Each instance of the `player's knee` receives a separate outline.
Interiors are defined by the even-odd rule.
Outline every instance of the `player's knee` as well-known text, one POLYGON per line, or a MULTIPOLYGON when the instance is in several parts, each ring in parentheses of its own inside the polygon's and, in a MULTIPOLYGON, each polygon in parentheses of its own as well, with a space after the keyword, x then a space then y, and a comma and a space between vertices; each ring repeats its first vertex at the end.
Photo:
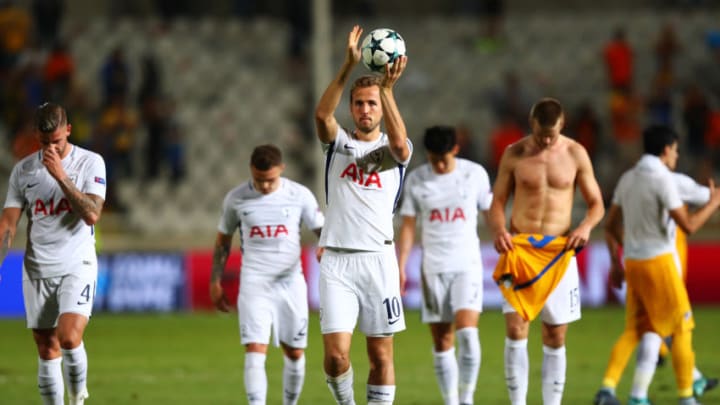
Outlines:
POLYGON ((68 329, 58 333, 59 346, 63 349, 68 350, 73 349, 80 345, 82 341, 82 333, 73 329, 68 329))
POLYGON ((346 371, 349 366, 350 359, 346 353, 336 352, 329 352, 325 354, 324 364, 326 373, 332 376, 338 375, 346 371))
POLYGON ((61 352, 60 352, 59 348, 48 345, 38 344, 37 347, 38 355, 41 359, 45 360, 49 360, 57 358, 61 356, 61 352))
POLYGON ((526 339, 528 335, 528 329, 522 325, 517 324, 515 325, 507 325, 506 329, 507 337, 513 340, 519 340, 526 339))
POLYGON ((286 349, 285 352, 285 356, 290 359, 290 360, 295 361, 299 360, 303 355, 305 350, 297 348, 292 348, 290 349, 286 349))
POLYGON ((544 345, 553 348, 559 348, 565 345, 565 335, 564 330, 546 330, 543 334, 543 341, 544 345))
POLYGON ((433 338, 434 344, 434 348, 435 352, 444 352, 450 350, 454 345, 454 337, 452 333, 445 334, 439 335, 434 335, 433 338))

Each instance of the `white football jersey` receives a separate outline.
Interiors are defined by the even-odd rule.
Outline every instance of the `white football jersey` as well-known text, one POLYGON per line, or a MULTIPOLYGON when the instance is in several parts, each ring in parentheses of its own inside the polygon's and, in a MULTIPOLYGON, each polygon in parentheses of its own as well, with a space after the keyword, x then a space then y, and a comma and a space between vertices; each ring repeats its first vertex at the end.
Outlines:
POLYGON ((488 175, 485 169, 480 165, 464 159, 457 158, 455 170, 446 174, 436 174, 430 164, 425 164, 412 171, 408 176, 405 184, 400 212, 402 216, 416 217, 420 220, 423 255, 423 271, 430 273, 453 272, 482 270, 479 241, 477 234, 477 218, 479 210, 484 211, 489 209, 492 199, 492 192, 488 175))
MULTIPOLYGON (((28 156, 21 160, 14 166, 10 178, 5 207, 23 208, 28 218, 28 242, 24 262, 24 267, 30 279, 55 277, 78 271, 78 260, 96 260, 94 227, 88 225, 76 214, 56 180, 52 177, 42 163, 42 150, 28 156)), ((106 171, 104 161, 100 155, 74 145, 67 145, 73 149, 62 161, 65 172, 81 192, 96 195, 104 199, 106 194, 106 171)))
POLYGON ((701 206, 707 204, 710 199, 710 187, 699 184, 689 176, 682 173, 673 172, 673 178, 675 179, 681 199, 687 204, 694 206, 701 206))
POLYGON ((279 188, 273 192, 265 195, 255 190, 251 180, 231 190, 224 199, 218 231, 231 236, 239 227, 241 240, 243 277, 252 276, 276 276, 299 268, 301 251, 300 227, 302 222, 310 229, 318 229, 324 225, 324 217, 315 198, 309 189, 289 179, 281 178, 279 188))
MULTIPOLYGON (((690 177, 682 173, 672 172, 673 177, 676 182, 682 201, 687 204, 693 206, 700 206, 706 204, 710 199, 710 188, 697 183, 690 177)), ((670 223, 668 225, 672 240, 675 240, 677 231, 677 225, 674 220, 670 219, 670 223)))
POLYGON ((657 156, 645 154, 635 166, 622 175, 616 187, 612 203, 621 207, 624 225, 624 257, 635 259, 649 259, 662 254, 674 252, 675 244, 672 220, 669 215, 669 211, 681 207, 683 203, 677 184, 672 172, 660 160, 657 156))
POLYGON ((387 135, 383 132, 377 140, 370 142, 359 141, 350 136, 343 128, 339 127, 334 143, 323 145, 326 156, 326 167, 325 180, 327 211, 327 222, 320 239, 320 246, 365 251, 383 251, 385 246, 393 244, 393 213, 400 194, 405 170, 412 154, 412 142, 407 141, 411 154, 405 162, 397 162, 390 152, 387 135))

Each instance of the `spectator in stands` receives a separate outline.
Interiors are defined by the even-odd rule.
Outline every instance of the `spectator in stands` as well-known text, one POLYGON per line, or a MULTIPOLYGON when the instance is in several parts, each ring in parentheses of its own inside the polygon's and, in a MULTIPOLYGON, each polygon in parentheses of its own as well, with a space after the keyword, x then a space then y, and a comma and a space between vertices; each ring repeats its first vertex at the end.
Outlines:
POLYGON ((510 145, 522 139, 525 135, 523 128, 518 125, 513 116, 507 113, 500 122, 498 126, 494 129, 490 137, 490 149, 491 153, 490 160, 490 164, 488 170, 492 178, 496 175, 498 170, 501 158, 506 148, 510 145))
POLYGON ((476 147, 474 140, 473 130, 466 124, 462 124, 457 125, 456 130, 457 144, 459 149, 456 157, 466 159, 477 163, 481 163, 482 157, 480 148, 476 147))
POLYGON ((674 69, 675 61, 682 48, 673 25, 668 22, 662 27, 658 37, 655 42, 654 49, 658 71, 661 72, 668 72, 674 76, 674 69))
POLYGON ((114 99, 119 99, 125 101, 129 92, 130 80, 130 76, 129 67, 125 59, 124 51, 122 46, 117 46, 111 52, 101 69, 101 83, 103 91, 103 105, 110 105, 114 99))
POLYGON ((58 40, 53 46, 52 50, 48 56, 44 68, 44 78, 46 99, 56 100, 65 106, 71 88, 75 69, 73 56, 68 50, 66 43, 64 41, 58 40))
POLYGON ((5 72, 11 70, 16 64, 21 53, 27 46, 32 23, 28 12, 23 8, 15 5, 13 1, 5 0, 0 3, 0 76, 5 72))
POLYGON ((611 129, 617 154, 619 160, 617 170, 623 170, 638 158, 641 153, 640 137, 641 133, 641 125, 640 120, 642 109, 642 102, 639 96, 635 93, 633 89, 615 91, 611 93, 609 106, 610 110, 611 129))
POLYGON ((500 46, 503 32, 503 24, 505 9, 505 0, 481 0, 474 2, 477 14, 480 20, 480 35, 476 43, 476 47, 483 52, 493 52, 500 46))
POLYGON ((596 157, 600 149, 601 133, 601 125, 597 113, 589 101, 585 101, 578 106, 575 112, 570 119, 568 131, 568 135, 584 146, 592 161, 596 157))
POLYGON ((32 0, 32 11, 37 39, 41 47, 48 49, 55 45, 59 38, 58 34, 62 23, 62 19, 64 15, 65 8, 65 4, 64 0, 32 0))
POLYGON ((705 135, 708 129, 708 123, 711 111, 708 100, 702 89, 696 84, 691 84, 686 90, 684 94, 683 107, 683 123, 684 123, 688 149, 693 161, 702 156, 705 151, 705 135))
POLYGON ((30 110, 25 110, 21 119, 21 123, 18 130, 14 135, 12 146, 12 152, 15 159, 17 161, 40 149, 40 143, 36 134, 32 115, 30 110))
POLYGON ((626 32, 624 28, 618 26, 613 34, 612 40, 606 44, 603 50, 603 55, 605 64, 607 71, 610 88, 617 91, 626 91, 633 87, 633 51, 626 37, 626 32))
POLYGON ((304 72, 306 55, 307 43, 311 33, 312 21, 310 14, 311 12, 310 1, 306 0, 285 0, 287 19, 290 25, 288 52, 291 70, 297 69, 304 72))
POLYGON ((669 83, 659 74, 652 83, 650 93, 645 104, 646 106, 647 120, 648 124, 665 125, 663 126, 673 127, 673 112, 672 91, 669 83))
POLYGON ((705 38, 707 54, 694 68, 693 76, 702 79, 703 86, 707 89, 713 98, 720 100, 720 29, 709 31, 705 38))
POLYGON ((95 148, 106 160, 108 191, 106 203, 108 208, 123 211, 124 207, 117 198, 115 192, 117 181, 133 175, 132 154, 135 144, 135 133, 137 126, 137 113, 122 99, 116 96, 109 105, 105 106, 101 113, 96 129, 94 142, 96 146, 95 148))
POLYGON ((528 124, 527 113, 532 105, 532 98, 529 93, 523 86, 517 73, 513 70, 509 70, 504 73, 503 85, 498 88, 490 90, 488 96, 488 100, 494 113, 497 122, 503 122, 509 119, 513 120, 524 131, 529 131, 528 124))
POLYGON ((156 56, 153 52, 148 52, 143 55, 141 62, 140 81, 140 86, 138 94, 138 104, 141 105, 149 98, 158 97, 163 91, 163 81, 162 72, 156 56))

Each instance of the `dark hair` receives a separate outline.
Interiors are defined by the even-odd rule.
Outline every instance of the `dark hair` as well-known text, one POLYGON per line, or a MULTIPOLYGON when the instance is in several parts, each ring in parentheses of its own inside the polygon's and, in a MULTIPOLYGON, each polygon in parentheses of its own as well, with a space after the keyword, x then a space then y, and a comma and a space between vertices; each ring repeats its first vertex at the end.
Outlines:
POLYGON ((531 110, 531 119, 535 119, 541 127, 551 127, 557 124, 558 121, 564 114, 562 106, 558 100, 551 98, 543 98, 534 105, 531 110))
POLYGON ((677 133, 670 127, 663 125, 652 125, 645 129, 643 133, 643 144, 644 152, 651 155, 660 156, 663 152, 666 146, 671 146, 679 140, 677 133))
POLYGON ((60 105, 50 102, 46 102, 38 107, 35 114, 35 126, 40 132, 48 134, 53 132, 63 125, 67 124, 67 115, 65 109, 60 105))
POLYGON ((444 154, 452 150, 457 144, 457 140, 455 128, 448 126, 433 126, 425 130, 424 140, 423 140, 425 149, 429 152, 437 154, 444 154))
POLYGON ((354 92, 357 88, 363 88, 375 86, 380 86, 381 82, 381 76, 377 75, 371 75, 364 75, 357 78, 353 83, 351 87, 349 92, 350 102, 354 101, 353 100, 353 96, 354 92))
POLYGON ((279 148, 271 144, 257 146, 253 151, 251 157, 251 166, 258 170, 265 171, 282 164, 282 153, 279 148))

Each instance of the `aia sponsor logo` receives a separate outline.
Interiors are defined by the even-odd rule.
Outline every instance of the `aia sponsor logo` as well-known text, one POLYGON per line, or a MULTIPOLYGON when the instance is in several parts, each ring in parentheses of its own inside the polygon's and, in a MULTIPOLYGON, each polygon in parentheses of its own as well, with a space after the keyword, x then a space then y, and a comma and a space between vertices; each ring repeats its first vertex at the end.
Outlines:
POLYGON ((34 207, 33 215, 39 216, 40 215, 44 216, 51 215, 60 215, 64 212, 68 213, 72 212, 72 208, 68 200, 64 198, 62 198, 56 203, 53 198, 46 202, 37 198, 34 207))
POLYGON ((381 179, 377 171, 372 171, 368 173, 364 172, 362 168, 357 166, 355 163, 352 163, 346 167, 341 174, 339 178, 346 178, 351 181, 359 185, 366 187, 374 187, 380 189, 382 189, 381 179))
POLYGON ((439 222, 453 222, 457 220, 467 221, 463 210, 461 207, 453 208, 447 207, 443 209, 432 209, 430 213, 430 217, 429 221, 432 222, 438 221, 439 222))
POLYGON ((281 236, 288 236, 289 234, 288 229, 284 225, 280 224, 281 225, 275 225, 253 226, 250 228, 249 238, 277 238, 281 236))

